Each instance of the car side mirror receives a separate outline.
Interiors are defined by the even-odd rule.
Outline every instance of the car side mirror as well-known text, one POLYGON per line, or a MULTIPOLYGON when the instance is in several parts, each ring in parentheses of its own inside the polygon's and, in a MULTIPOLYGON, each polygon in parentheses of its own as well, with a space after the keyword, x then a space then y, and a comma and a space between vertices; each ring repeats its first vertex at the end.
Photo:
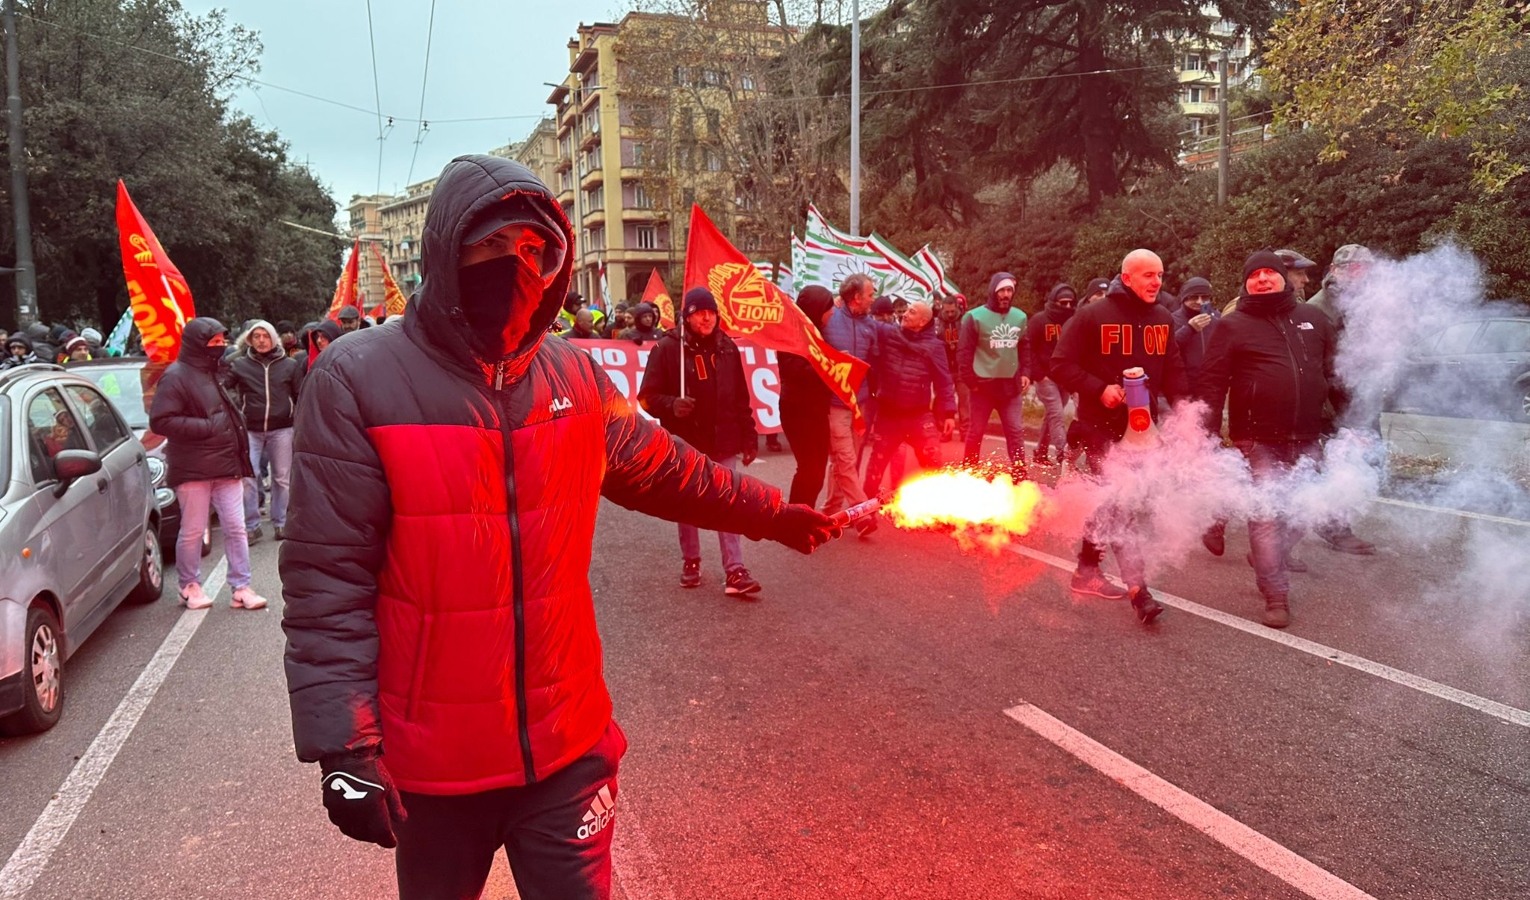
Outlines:
POLYGON ((94 452, 86 450, 62 450, 54 458, 54 471, 62 486, 66 486, 76 480, 100 471, 102 467, 101 457, 94 452))

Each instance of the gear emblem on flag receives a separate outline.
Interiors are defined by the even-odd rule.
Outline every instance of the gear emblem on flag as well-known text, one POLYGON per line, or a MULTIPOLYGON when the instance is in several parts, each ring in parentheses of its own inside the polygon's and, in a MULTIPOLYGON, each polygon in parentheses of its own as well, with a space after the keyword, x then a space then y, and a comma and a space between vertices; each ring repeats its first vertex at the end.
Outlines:
POLYGON ((710 269, 707 276, 708 288, 721 303, 720 309, 727 329, 741 336, 747 336, 769 325, 781 324, 786 318, 779 297, 767 291, 767 283, 757 268, 750 264, 720 263, 710 269))

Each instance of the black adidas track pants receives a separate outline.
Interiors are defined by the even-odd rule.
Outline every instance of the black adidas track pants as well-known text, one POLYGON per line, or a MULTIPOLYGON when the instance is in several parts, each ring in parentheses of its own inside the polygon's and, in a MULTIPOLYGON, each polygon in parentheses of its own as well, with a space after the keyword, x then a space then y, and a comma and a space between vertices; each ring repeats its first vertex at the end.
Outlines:
POLYGON ((628 743, 613 719, 596 747, 563 769, 534 784, 467 795, 441 796, 405 792, 401 795, 408 818, 399 831, 396 864, 400 900, 475 900, 484 889, 495 853, 503 846, 521 900, 608 900, 611 893, 611 844, 614 827, 618 763, 628 743))

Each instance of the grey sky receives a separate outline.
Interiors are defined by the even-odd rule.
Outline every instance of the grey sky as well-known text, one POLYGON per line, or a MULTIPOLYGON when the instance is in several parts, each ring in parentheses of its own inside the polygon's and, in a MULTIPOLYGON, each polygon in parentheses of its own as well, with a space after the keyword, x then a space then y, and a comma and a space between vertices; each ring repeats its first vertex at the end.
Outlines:
MULTIPOLYGON (((614 21, 626 4, 618 0, 437 0, 424 118, 431 123, 421 142, 411 178, 416 182, 437 173, 456 154, 486 151, 524 137, 550 108, 545 102, 550 90, 543 82, 558 82, 568 71, 567 43, 581 22, 614 21), (496 122, 450 123, 436 120, 505 116, 496 122)), ((264 48, 259 80, 370 110, 376 109, 365 0, 182 0, 183 7, 197 16, 217 7, 227 9, 230 20, 259 32, 264 48)), ((353 194, 370 194, 378 187, 377 115, 343 108, 269 87, 240 89, 233 102, 256 121, 281 133, 296 160, 306 161, 344 207, 353 194)), ((380 184, 384 193, 403 189, 409 174, 418 125, 400 120, 387 132, 385 116, 419 119, 421 82, 432 0, 371 0, 385 137, 380 184)))

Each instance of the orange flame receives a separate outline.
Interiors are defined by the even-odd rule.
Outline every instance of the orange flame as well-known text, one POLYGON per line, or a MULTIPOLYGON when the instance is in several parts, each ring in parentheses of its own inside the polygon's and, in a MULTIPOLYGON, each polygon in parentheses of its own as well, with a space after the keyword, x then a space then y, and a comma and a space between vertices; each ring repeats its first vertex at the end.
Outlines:
POLYGON ((1001 473, 990 479, 968 470, 944 470, 918 476, 903 484, 892 501, 883 510, 897 528, 952 530, 964 550, 979 546, 995 552, 1007 545, 1014 537, 1028 534, 1043 510, 1044 498, 1038 486, 1030 481, 1014 482, 1009 475, 1001 473))

